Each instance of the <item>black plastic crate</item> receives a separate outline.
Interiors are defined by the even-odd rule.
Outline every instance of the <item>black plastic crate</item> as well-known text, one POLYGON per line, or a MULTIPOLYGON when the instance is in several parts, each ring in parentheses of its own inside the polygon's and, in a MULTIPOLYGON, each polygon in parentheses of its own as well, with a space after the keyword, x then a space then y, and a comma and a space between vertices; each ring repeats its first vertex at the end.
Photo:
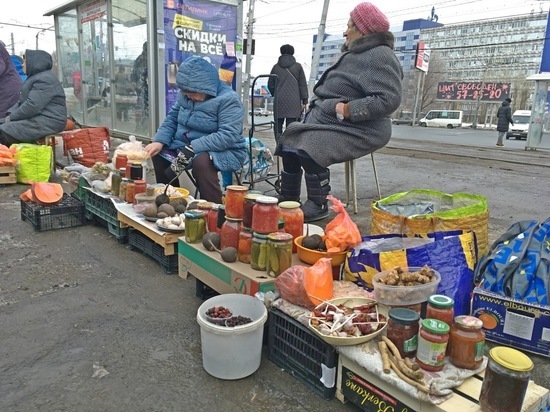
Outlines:
POLYGON ((151 257, 160 263, 166 274, 178 273, 178 261, 177 242, 175 245, 175 253, 168 256, 164 254, 164 248, 153 241, 145 235, 135 229, 129 228, 128 237, 129 244, 131 248, 135 248, 151 257))
POLYGON ((61 201, 57 205, 51 206, 41 206, 33 202, 20 200, 21 204, 21 218, 23 221, 27 220, 31 222, 35 231, 43 231, 60 229, 81 226, 85 224, 85 208, 83 203, 77 199, 67 194, 63 194, 61 201))
POLYGON ((336 387, 336 375, 333 388, 327 388, 321 381, 323 365, 336 371, 338 360, 338 355, 334 347, 319 338, 305 326, 276 308, 272 308, 269 312, 269 325, 267 356, 270 360, 305 384, 326 400, 334 398, 336 387))
POLYGON ((196 278, 196 291, 195 295, 204 301, 216 296, 220 294, 200 280, 196 278))

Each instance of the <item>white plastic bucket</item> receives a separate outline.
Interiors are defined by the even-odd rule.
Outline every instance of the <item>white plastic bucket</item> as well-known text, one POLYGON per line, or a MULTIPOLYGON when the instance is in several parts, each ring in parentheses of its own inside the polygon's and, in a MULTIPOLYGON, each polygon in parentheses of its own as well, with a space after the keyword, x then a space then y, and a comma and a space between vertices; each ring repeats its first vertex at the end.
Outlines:
POLYGON ((217 378, 229 380, 241 379, 250 375, 258 369, 261 363, 263 332, 263 326, 267 320, 267 310, 262 301, 252 296, 241 294, 223 294, 209 299, 200 306, 197 313, 197 321, 201 329, 201 342, 203 365, 204 369, 211 375, 217 378), (252 319, 252 323, 234 327, 219 326, 209 322, 205 315, 208 309, 215 306, 223 306, 231 310, 234 315, 246 316, 252 319))

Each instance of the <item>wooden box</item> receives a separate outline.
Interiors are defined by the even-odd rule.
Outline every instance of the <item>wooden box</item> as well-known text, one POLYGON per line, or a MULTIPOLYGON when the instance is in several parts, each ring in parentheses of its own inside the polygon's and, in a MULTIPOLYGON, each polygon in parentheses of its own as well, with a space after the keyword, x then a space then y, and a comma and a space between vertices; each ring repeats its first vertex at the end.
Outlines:
POLYGON ((15 166, 0 166, 0 184, 14 184, 17 182, 16 177, 15 166))

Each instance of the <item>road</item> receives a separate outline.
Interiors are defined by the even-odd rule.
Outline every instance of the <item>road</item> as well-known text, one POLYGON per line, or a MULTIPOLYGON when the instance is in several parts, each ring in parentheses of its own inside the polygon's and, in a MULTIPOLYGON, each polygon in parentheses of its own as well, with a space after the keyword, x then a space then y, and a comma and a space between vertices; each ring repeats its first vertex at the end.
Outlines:
MULTIPOLYGON (((20 220, 19 195, 27 188, 22 185, 0 186, 0 329, 0 411, 14 412, 53 411, 208 411, 351 411, 355 409, 336 400, 325 401, 289 374, 281 370, 264 357, 259 370, 250 377, 236 381, 223 381, 210 377, 202 367, 200 332, 195 313, 202 302, 195 295, 194 280, 165 275, 155 261, 117 242, 104 228, 91 225, 54 231, 34 232, 30 224, 20 220)), ((526 152, 520 149, 460 145, 413 139, 397 135, 402 127, 394 127, 396 137, 375 156, 383 196, 416 188, 427 188, 448 193, 464 192, 477 193, 487 197, 490 210, 489 235, 492 242, 513 222, 524 219, 545 219, 548 215, 548 200, 550 196, 550 154, 544 151, 526 152)), ((377 198, 370 159, 366 157, 357 161, 359 213, 350 215, 363 234, 370 233, 370 203, 377 198)), ((536 364, 532 379, 539 385, 550 387, 549 359, 530 354, 536 364)), ((331 169, 332 195, 345 199, 343 165, 334 165, 331 169)), ((273 147, 272 132, 257 133, 268 146, 273 147)), ((435 139, 444 129, 429 129, 435 139)), ((487 139, 496 139, 495 134, 487 132, 487 139)), ((323 226, 334 216, 318 223, 323 226)))

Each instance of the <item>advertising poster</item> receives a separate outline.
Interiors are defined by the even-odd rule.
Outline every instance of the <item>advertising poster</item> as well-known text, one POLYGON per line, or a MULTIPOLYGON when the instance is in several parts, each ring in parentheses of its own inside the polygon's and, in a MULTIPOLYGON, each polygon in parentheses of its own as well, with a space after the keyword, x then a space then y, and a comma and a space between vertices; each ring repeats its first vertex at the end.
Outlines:
POLYGON ((210 1, 165 0, 164 7, 164 21, 166 57, 165 65, 166 73, 166 107, 168 112, 176 101, 179 90, 176 85, 176 76, 179 65, 187 58, 191 56, 200 56, 208 60, 219 70, 220 78, 230 84, 235 90, 236 80, 237 52, 242 45, 242 40, 238 40, 237 21, 237 7, 210 1))

